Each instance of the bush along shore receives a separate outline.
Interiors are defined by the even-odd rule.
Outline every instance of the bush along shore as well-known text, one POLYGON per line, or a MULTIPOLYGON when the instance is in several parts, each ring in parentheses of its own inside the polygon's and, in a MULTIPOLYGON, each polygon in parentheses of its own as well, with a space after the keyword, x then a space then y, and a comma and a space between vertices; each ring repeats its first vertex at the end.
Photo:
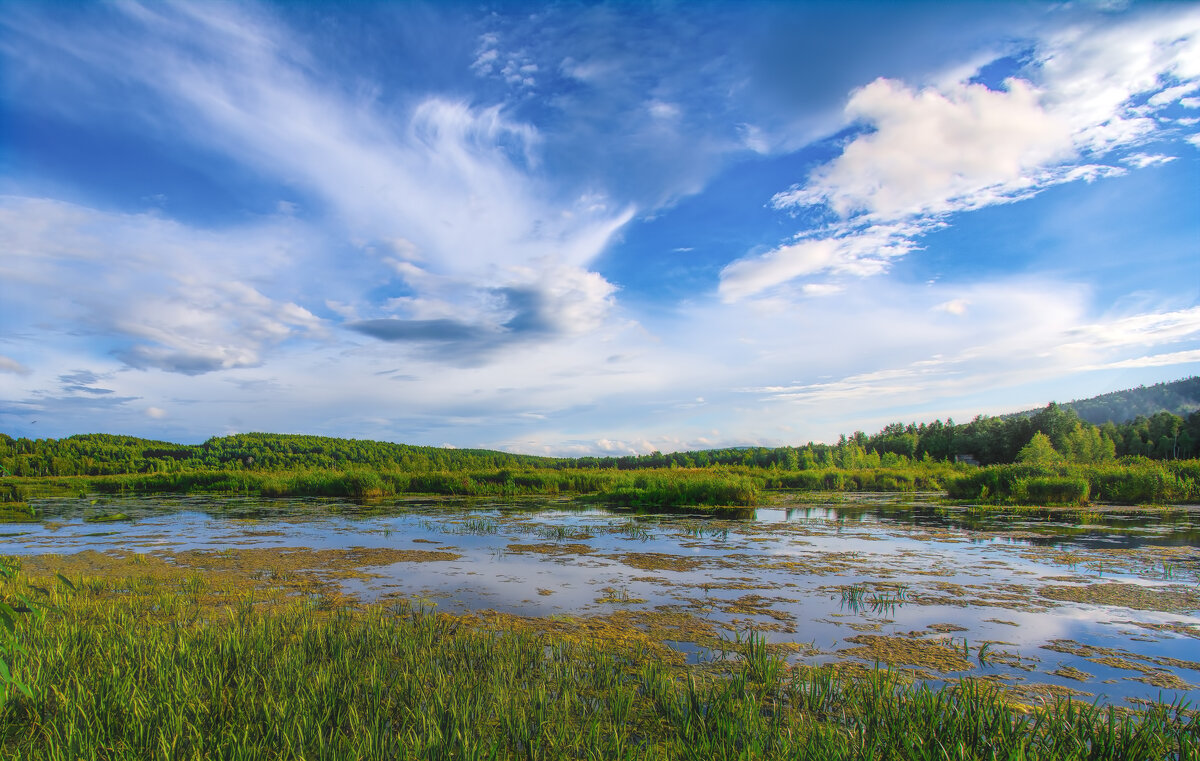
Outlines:
POLYGON ((150 580, 28 578, 12 559, 4 559, 0 595, 7 609, 0 692, 0 756, 9 759, 705 759, 1194 759, 1200 756, 1200 723, 1182 706, 1157 705, 1138 712, 1063 700, 1036 709, 1011 703, 991 685, 969 680, 941 688, 907 685, 895 673, 871 669, 854 676, 829 669, 789 666, 755 634, 737 640, 728 659, 692 666, 673 664, 625 641, 572 641, 532 631, 497 631, 475 620, 434 614, 402 604, 354 609, 303 600, 252 599, 246 591, 157 586, 150 580))
POLYGON ((1126 461, 1086 465, 1076 464, 1037 465, 1018 464, 990 466, 959 475, 947 482, 947 494, 951 499, 999 503, 1081 505, 1093 500, 1123 504, 1152 504, 1200 502, 1200 460, 1154 461, 1139 458, 1126 461))
POLYGON ((1130 505, 1200 502, 1200 460, 1160 461, 1129 457, 1123 461, 1088 464, 1016 464, 979 467, 941 463, 918 463, 907 467, 829 468, 790 471, 747 467, 669 468, 630 471, 614 469, 510 469, 418 472, 376 471, 360 467, 296 471, 226 470, 35 478, 5 478, 0 496, 0 513, 18 518, 30 514, 29 496, 50 494, 189 493, 257 494, 267 497, 306 496, 369 499, 409 495, 437 495, 461 497, 512 497, 526 495, 574 495, 611 506, 644 509, 744 507, 758 505, 771 490, 847 492, 942 492, 952 500, 982 504, 1058 505, 1077 506, 1096 501, 1130 505))

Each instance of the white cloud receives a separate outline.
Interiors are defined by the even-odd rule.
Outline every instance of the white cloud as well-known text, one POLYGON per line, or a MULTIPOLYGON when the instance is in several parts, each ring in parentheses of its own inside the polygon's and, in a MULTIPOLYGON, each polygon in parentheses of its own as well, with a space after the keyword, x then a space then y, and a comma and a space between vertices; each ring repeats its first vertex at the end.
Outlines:
POLYGON ((145 414, 149 417, 156 420, 165 418, 167 414, 165 410, 158 407, 151 406, 146 408, 145 414))
POLYGON ((1068 333, 1069 340, 1062 345, 1061 349, 1142 347, 1150 345, 1175 342, 1200 335, 1200 306, 1174 311, 1131 315, 1078 326, 1068 333))
POLYGON ((19 375, 29 375, 31 371, 19 362, 7 356, 0 355, 0 372, 5 373, 9 373, 19 375))
POLYGON ((837 295, 845 290, 843 285, 832 283, 805 283, 802 288, 803 293, 809 296, 820 297, 837 295))
POLYGON ((970 301, 962 298, 958 298, 937 304, 933 309, 941 311, 957 316, 961 316, 966 314, 970 305, 970 301))
POLYGON ((773 285, 805 275, 818 273, 830 268, 838 257, 838 241, 830 239, 812 241, 804 241, 777 249, 754 259, 743 259, 733 262, 723 270, 719 288, 722 298, 733 301, 757 293, 773 285))
MULTIPOLYGON (((811 206, 826 207, 839 219, 827 229, 762 254, 751 255, 729 264, 721 274, 720 294, 727 300, 744 299, 792 280, 829 272, 867 276, 886 271, 891 261, 916 248, 916 238, 946 223, 950 214, 1026 199, 1053 185, 1118 175, 1127 170, 1098 160, 1106 153, 1138 146, 1159 130, 1153 114, 1200 86, 1200 10, 1156 9, 1118 23, 1099 21, 1054 31, 1038 43, 1030 75, 1038 81, 1010 77, 1000 91, 963 80, 918 89, 882 77, 852 93, 845 108, 845 120, 865 128, 846 144, 838 157, 811 172, 806 182, 777 194, 770 203, 781 211, 811 206)), ((1135 152, 1122 161, 1137 168, 1163 163, 1170 157, 1135 152)))
POLYGON ((1026 81, 1010 80, 1007 91, 992 91, 981 85, 961 84, 944 93, 930 88, 917 92, 898 82, 880 79, 854 93, 846 107, 847 119, 873 125, 874 131, 854 139, 836 159, 813 173, 806 186, 776 197, 773 202, 776 207, 825 203, 844 218, 861 211, 878 220, 933 215, 985 205, 1029 191, 1040 169, 1069 155, 1072 146, 1069 125, 1042 110, 1037 93, 1026 81))
POLYGON ((1144 168, 1150 166, 1157 166, 1175 161, 1177 157, 1158 154, 1153 154, 1137 153, 1124 158, 1123 162, 1136 168, 1144 168))
MULTIPOLYGON (((801 436, 828 440, 858 427, 869 431, 900 418, 919 420, 960 414, 997 413, 1077 396, 1080 375, 1150 367, 1142 355, 1169 356, 1177 366, 1196 361, 1191 353, 1200 342, 1200 319, 1194 307, 1094 317, 1087 287, 1059 280, 1020 278, 971 283, 908 283, 892 280, 845 280, 835 306, 781 291, 786 298, 759 298, 722 306, 700 305, 686 313, 687 335, 672 335, 667 342, 685 357, 701 352, 720 358, 721 366, 696 368, 694 373, 710 381, 700 388, 681 377, 675 382, 681 395, 693 390, 724 410, 736 410, 737 425, 722 421, 731 439, 750 433, 765 442, 794 442, 801 436)), ((1109 390, 1152 380, 1127 374, 1114 379, 1086 381, 1109 390)), ((689 428, 678 423, 671 429, 681 433, 689 428)))
POLYGON ((1135 143, 1155 130, 1154 122, 1148 118, 1153 109, 1169 105, 1183 86, 1195 90, 1200 81, 1200 10, 1193 6, 1162 6, 1110 24, 1102 20, 1074 25, 1050 34, 1039 48, 1040 75, 1045 92, 1044 102, 1047 110, 1072 124, 1075 143, 1081 151, 1103 152, 1124 144, 1135 143), (1148 109, 1138 108, 1136 97, 1146 96, 1148 109))
POLYGON ((1200 363, 1200 349, 1150 355, 1132 358, 1089 367, 1088 369, 1115 369, 1161 367, 1181 364, 1200 363))
MULTIPOLYGON (((483 329, 504 318, 496 292, 544 288, 536 297, 547 311, 542 317, 567 333, 598 324, 612 307, 611 286, 588 268, 634 211, 617 207, 597 191, 567 203, 537 175, 541 137, 533 125, 513 119, 501 106, 476 107, 459 100, 429 95, 400 111, 343 91, 320 77, 288 33, 254 8, 122 5, 118 8, 138 31, 127 39, 118 34, 61 36, 43 29, 41 42, 51 47, 70 46, 70 55, 101 77, 137 83, 152 95, 156 107, 132 112, 150 131, 161 130, 232 157, 270 177, 285 178, 324 202, 325 227, 345 229, 373 259, 365 263, 323 261, 318 271, 346 270, 336 281, 341 292, 321 298, 362 319, 424 319, 430 312, 456 310, 455 320, 477 319, 483 329), (380 308, 373 294, 380 286, 364 268, 371 262, 388 269, 417 293, 380 308)), ((253 305, 232 294, 197 288, 187 308, 164 304, 163 311, 179 325, 164 327, 174 341, 127 354, 131 362, 164 364, 181 351, 212 368, 244 367, 261 361, 261 345, 307 325, 308 317, 298 312, 244 315, 253 305), (250 338, 210 344, 196 336, 211 335, 222 321, 250 338), (216 310, 227 301, 243 314, 225 321, 216 310)), ((504 77, 526 87, 538 69, 520 53, 503 54, 498 35, 482 36, 474 67, 478 73, 504 77)), ((72 220, 62 219, 67 237, 74 236, 72 220)), ((168 335, 155 331, 153 340, 163 344, 168 335)))
POLYGON ((286 291, 288 279, 278 274, 300 265, 310 253, 290 221, 267 222, 259 226, 215 233, 198 230, 148 214, 110 214, 59 201, 0 196, 0 244, 8 254, 0 263, 0 277, 13 286, 10 301, 42 324, 102 337, 125 362, 134 367, 156 367, 192 374, 259 364, 266 350, 292 337, 320 337, 323 328, 317 316, 287 298, 269 297, 251 283, 267 283, 286 291))
POLYGON ((916 246, 914 239, 922 232, 937 226, 937 222, 868 225, 850 225, 834 232, 820 231, 795 243, 785 245, 761 255, 739 259, 722 268, 718 294, 726 301, 737 301, 760 293, 797 278, 825 273, 863 277, 879 274, 887 270, 890 261, 908 253, 916 246))

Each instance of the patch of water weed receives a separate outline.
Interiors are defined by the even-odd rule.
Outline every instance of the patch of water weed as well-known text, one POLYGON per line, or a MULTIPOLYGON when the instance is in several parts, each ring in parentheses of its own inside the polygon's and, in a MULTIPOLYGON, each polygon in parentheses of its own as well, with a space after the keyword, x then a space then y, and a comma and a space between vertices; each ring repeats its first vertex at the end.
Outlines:
POLYGON ((1200 623, 1182 621, 1170 622, 1150 622, 1127 620, 1129 621, 1118 621, 1118 623, 1136 626, 1146 629, 1161 632, 1166 631, 1194 638, 1200 639, 1200 623))
POLYGON ((648 571, 656 571, 667 570, 679 572, 690 572, 698 569, 703 561, 696 557, 653 552, 646 552, 642 553, 625 553, 614 557, 616 559, 630 567, 648 571))
POLYGON ((552 555, 587 554, 595 552, 594 548, 588 545, 580 543, 555 543, 511 543, 505 546, 505 551, 512 553, 526 553, 552 555))
POLYGON ((130 516, 123 512, 105 513, 91 515, 84 518, 84 521, 88 523, 99 523, 125 521, 129 521, 133 520, 130 516))
POLYGON ((965 671, 975 667, 962 648, 955 647, 944 641, 932 641, 904 636, 888 635, 858 634, 843 640, 858 646, 839 651, 841 655, 859 658, 869 662, 878 662, 893 665, 910 665, 922 668, 930 668, 940 672, 965 671))
POLYGON ((1047 672, 1048 674, 1080 682, 1086 682, 1092 678, 1092 674, 1080 670, 1068 665, 1065 665, 1055 670, 1047 672))
POLYGON ((36 508, 30 504, 25 502, 5 502, 0 504, 0 523, 20 523, 35 522, 39 520, 36 508))
POLYGON ((1180 585, 1149 587, 1141 585, 1115 582, 1104 582, 1077 586, 1057 585, 1044 586, 1037 591, 1042 597, 1058 601, 1110 606, 1117 606, 1141 610, 1178 613, 1189 612, 1200 609, 1200 590, 1180 585))
POLYGON ((708 540, 718 542, 724 542, 728 540, 729 534, 729 527, 725 525, 714 525, 701 522, 698 522, 685 525, 681 529, 681 533, 685 536, 700 540, 708 540))
POLYGON ((599 604, 636 604, 647 603, 646 599, 631 596, 626 588, 622 587, 605 587, 600 590, 603 594, 594 601, 599 604))

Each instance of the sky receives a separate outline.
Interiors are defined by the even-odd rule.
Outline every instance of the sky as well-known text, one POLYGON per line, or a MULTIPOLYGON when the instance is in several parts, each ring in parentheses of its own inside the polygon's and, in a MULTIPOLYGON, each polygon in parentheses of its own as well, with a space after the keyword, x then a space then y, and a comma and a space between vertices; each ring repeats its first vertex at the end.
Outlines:
POLYGON ((0 432, 37 439, 103 431, 190 444, 236 432, 299 433, 567 456, 807 443, 894 423, 1000 414, 1200 373, 1200 4, 791 2, 523 3, 57 3, 0 1, 0 432))

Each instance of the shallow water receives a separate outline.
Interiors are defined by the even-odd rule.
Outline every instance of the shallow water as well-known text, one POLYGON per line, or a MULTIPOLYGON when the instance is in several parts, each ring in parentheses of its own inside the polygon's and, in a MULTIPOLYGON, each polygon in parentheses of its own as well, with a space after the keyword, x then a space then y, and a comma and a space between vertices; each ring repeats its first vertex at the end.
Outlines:
POLYGON ((790 659, 804 663, 888 661, 935 681, 982 675, 1001 681, 1032 702, 1068 689, 1090 701, 1193 699, 1200 681, 1200 528, 1200 509, 1078 515, 1062 511, 985 511, 942 507, 920 497, 887 495, 837 496, 826 502, 800 503, 798 496, 785 494, 742 520, 616 512, 559 499, 492 501, 413 499, 362 505, 333 500, 198 496, 169 496, 34 500, 43 519, 27 523, 0 523, 0 554, 135 552, 169 557, 190 550, 397 548, 451 551, 458 559, 365 567, 366 575, 336 580, 344 592, 365 601, 401 596, 449 612, 493 611, 527 617, 610 617, 648 629, 694 661, 719 656, 722 642, 755 629, 788 649, 790 659), (89 523, 85 519, 124 512, 131 520, 89 523))

